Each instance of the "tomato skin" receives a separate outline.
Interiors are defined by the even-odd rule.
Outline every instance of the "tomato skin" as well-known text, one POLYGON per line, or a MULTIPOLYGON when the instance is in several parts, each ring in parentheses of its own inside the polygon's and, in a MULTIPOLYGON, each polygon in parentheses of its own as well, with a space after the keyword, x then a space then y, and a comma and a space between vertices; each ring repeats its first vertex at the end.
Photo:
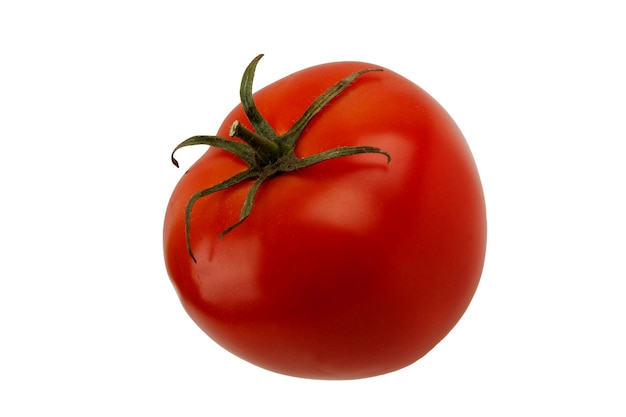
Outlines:
MULTIPOLYGON (((483 193, 477 169, 464 137, 450 116, 431 96, 407 79, 387 69, 363 75, 311 120, 297 144, 296 154, 302 157, 340 146, 374 145, 392 154, 389 165, 380 154, 364 154, 329 160, 307 168, 277 176, 262 184, 247 220, 220 239, 220 232, 237 221, 250 181, 199 199, 194 205, 190 225, 190 241, 198 263, 189 257, 185 239, 185 207, 192 194, 245 170, 247 165, 229 152, 212 147, 180 178, 166 210, 164 229, 164 252, 167 271, 188 314, 212 339, 236 355, 263 368, 288 375, 320 379, 352 379, 376 376, 408 366, 428 352, 453 328, 467 308, 478 285, 484 261, 486 241, 486 217, 483 193)), ((286 133, 314 99, 336 82, 354 71, 378 66, 356 62, 339 62, 308 68, 280 80, 253 95, 258 108, 278 134, 286 133)), ((234 120, 251 127, 240 105, 229 114, 216 135, 227 138, 234 120)))

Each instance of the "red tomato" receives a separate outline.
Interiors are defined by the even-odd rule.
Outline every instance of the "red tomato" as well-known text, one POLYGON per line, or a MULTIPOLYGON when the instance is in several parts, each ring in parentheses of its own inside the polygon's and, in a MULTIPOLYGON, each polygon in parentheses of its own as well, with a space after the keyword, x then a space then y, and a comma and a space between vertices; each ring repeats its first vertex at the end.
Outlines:
MULTIPOLYGON (((361 74, 312 118, 297 141, 294 154, 301 159, 334 148, 346 146, 372 146, 388 152, 392 161, 375 151, 332 159, 268 178, 259 186, 249 217, 237 225, 244 202, 256 177, 194 200, 186 230, 186 209, 193 195, 247 170, 250 165, 230 152, 213 145, 179 180, 166 210, 164 229, 164 252, 167 271, 188 314, 214 341, 238 356, 263 368, 291 376, 321 379, 356 379, 387 373, 409 365, 430 351, 460 320, 475 293, 483 267, 486 242, 486 217, 483 193, 475 163, 463 135, 446 111, 420 87, 388 69, 361 74)), ((340 62, 315 66, 290 75, 253 94, 257 108, 278 136, 285 134, 319 95, 343 78, 363 69, 380 67, 362 62, 340 62)), ((216 135, 230 141, 243 142, 228 135, 235 120, 252 131, 253 127, 240 104, 229 114, 216 135)))

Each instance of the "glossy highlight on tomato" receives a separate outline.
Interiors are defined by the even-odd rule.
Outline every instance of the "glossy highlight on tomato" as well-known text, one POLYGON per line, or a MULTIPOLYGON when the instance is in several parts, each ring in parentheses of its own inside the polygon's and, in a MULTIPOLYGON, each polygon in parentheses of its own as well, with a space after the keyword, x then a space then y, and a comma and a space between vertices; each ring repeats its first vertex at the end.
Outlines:
POLYGON ((460 130, 442 106, 416 84, 386 68, 362 62, 338 62, 315 66, 289 75, 246 98, 259 55, 248 69, 241 86, 244 105, 237 106, 226 118, 214 139, 194 139, 184 144, 213 144, 181 177, 167 206, 164 225, 164 256, 168 274, 187 313, 208 336, 235 355, 268 370, 297 377, 321 379, 353 379, 370 377, 398 370, 418 360, 446 336, 464 314, 476 290, 482 272, 486 243, 486 210, 480 179, 471 152, 460 130), (291 151, 281 141, 320 96, 347 78, 340 92, 328 99, 304 124, 291 151), (221 148, 224 140, 237 143, 237 150, 221 148), (319 154, 332 157, 318 161, 311 158, 319 154), (334 149, 346 149, 345 155, 336 156, 334 149), (228 184, 228 180, 239 175, 242 180, 228 184), (263 122, 248 120, 261 114, 263 122))

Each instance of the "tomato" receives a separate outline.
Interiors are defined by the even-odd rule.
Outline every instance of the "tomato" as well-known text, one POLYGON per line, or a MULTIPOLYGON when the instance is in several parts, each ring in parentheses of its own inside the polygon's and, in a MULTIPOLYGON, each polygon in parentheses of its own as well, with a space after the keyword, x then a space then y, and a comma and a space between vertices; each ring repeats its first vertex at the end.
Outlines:
POLYGON ((384 374, 414 363, 446 336, 464 314, 476 290, 482 272, 486 243, 486 210, 480 179, 472 154, 459 128, 441 105, 417 85, 389 69, 361 62, 341 62, 318 65, 292 74, 252 94, 251 85, 258 56, 245 73, 241 89, 243 105, 237 106, 226 118, 215 137, 194 136, 177 147, 202 143, 212 145, 184 174, 174 190, 166 210, 164 225, 164 254, 167 271, 185 310, 200 328, 217 343, 239 357, 268 370, 297 377, 321 379, 356 379, 384 374), (308 119, 289 150, 282 143, 295 140, 287 134, 305 113, 308 119), (327 157, 338 148, 351 152, 296 167, 291 166, 321 154, 327 157), (312 111, 309 107, 332 88, 342 90, 312 111))

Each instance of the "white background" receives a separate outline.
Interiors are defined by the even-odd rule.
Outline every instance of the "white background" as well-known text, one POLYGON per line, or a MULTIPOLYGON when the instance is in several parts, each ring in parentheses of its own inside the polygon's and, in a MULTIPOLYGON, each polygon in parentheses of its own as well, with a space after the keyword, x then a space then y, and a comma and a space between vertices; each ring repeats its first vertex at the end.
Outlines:
POLYGON ((57 1, 4 1, 0 7, 0 178, 1 182, 0 229, 0 415, 7 416, 209 416, 341 416, 346 415, 411 416, 496 415, 500 416, 625 415, 625 220, 626 15, 620 1, 387 1, 114 1, 57 1), (186 316, 167 277, 162 260, 161 231, 165 207, 178 178, 203 150, 184 150, 178 155, 183 168, 177 170, 169 162, 171 148, 190 135, 215 133, 223 118, 238 101, 239 80, 246 65, 257 53, 266 53, 258 68, 255 89, 310 65, 339 60, 361 60, 391 68, 422 86, 450 112, 466 135, 480 170, 487 199, 489 223, 488 254, 481 285, 467 314, 443 342, 412 366, 384 377, 344 382, 302 380, 269 373, 232 356, 210 340, 186 316))

